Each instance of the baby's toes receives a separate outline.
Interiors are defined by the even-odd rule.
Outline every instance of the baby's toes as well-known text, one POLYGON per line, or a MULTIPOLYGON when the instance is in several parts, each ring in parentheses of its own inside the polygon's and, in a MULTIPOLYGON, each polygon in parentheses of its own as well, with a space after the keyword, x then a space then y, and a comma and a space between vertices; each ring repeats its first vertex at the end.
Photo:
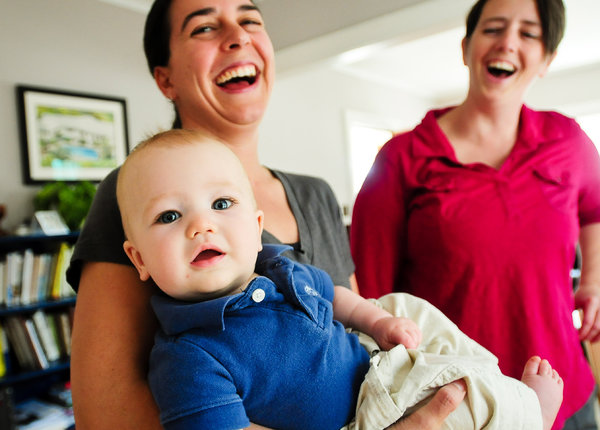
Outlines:
POLYGON ((534 375, 538 374, 541 360, 541 358, 537 356, 533 356, 527 361, 525 367, 524 366, 523 377, 524 377, 528 375, 534 375))
POLYGON ((557 384, 562 386, 563 385, 563 381, 561 376, 559 374, 554 368, 552 371, 552 377, 557 383, 557 384))
POLYGON ((539 367, 538 374, 542 376, 552 376, 553 372, 553 369, 550 364, 546 359, 543 359, 540 363, 539 367))

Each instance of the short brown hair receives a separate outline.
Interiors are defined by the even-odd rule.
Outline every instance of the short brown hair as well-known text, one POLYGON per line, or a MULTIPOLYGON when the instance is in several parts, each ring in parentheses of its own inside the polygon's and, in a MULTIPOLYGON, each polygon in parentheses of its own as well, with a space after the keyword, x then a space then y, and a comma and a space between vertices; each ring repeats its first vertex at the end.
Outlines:
MULTIPOLYGON (((546 54, 550 55, 554 53, 558 47, 564 35, 565 27, 565 8, 562 0, 535 0, 540 18, 542 29, 542 40, 546 54)), ((478 0, 473 6, 467 16, 466 23, 466 40, 470 39, 479 21, 484 7, 488 0, 478 0)))

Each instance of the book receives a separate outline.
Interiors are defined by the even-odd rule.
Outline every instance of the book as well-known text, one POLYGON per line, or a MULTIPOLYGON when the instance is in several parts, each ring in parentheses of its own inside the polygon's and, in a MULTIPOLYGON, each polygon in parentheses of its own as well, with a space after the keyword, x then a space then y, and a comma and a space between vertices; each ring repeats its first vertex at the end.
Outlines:
POLYGON ((60 357, 67 357, 67 352, 65 348, 62 343, 62 339, 59 326, 58 319, 57 315, 52 313, 46 313, 45 316, 51 334, 55 344, 58 348, 60 357))
POLYGON ((20 323, 24 324, 25 331, 27 335, 27 339, 30 347, 33 352, 35 367, 39 369, 45 369, 49 367, 49 363, 37 332, 34 324, 32 320, 23 318, 20 323))
POLYGON ((0 323, 0 378, 4 376, 7 372, 10 366, 8 362, 9 356, 10 351, 8 345, 8 341, 3 327, 0 323))
POLYGON ((36 368, 35 361, 27 341, 27 335, 22 325, 19 321, 21 317, 8 317, 5 321, 5 326, 6 332, 9 342, 12 347, 20 367, 25 370, 32 370, 36 368))
POLYGON ((62 342, 63 346, 67 356, 70 356, 71 352, 71 327, 70 318, 68 313, 63 312, 58 314, 58 323, 60 335, 62 342))
POLYGON ((35 254, 33 258, 32 272, 31 279, 30 302, 35 302, 39 301, 38 294, 39 280, 40 272, 39 274, 40 269, 41 257, 43 257, 39 254, 35 254))
POLYGON ((51 289, 50 290, 50 298, 57 299, 62 298, 67 287, 70 289, 66 280, 66 269, 68 266, 72 252, 72 247, 66 243, 62 243, 57 254, 51 289))
POLYGON ((18 305, 20 300, 22 276, 23 260, 23 254, 19 252, 11 252, 6 255, 6 267, 7 273, 6 278, 5 295, 4 300, 6 305, 9 306, 18 305))
POLYGON ((20 300, 20 304, 26 305, 31 303, 32 293, 32 288, 33 266, 34 255, 32 249, 26 249, 23 253, 23 258, 21 276, 21 285, 20 300))
POLYGON ((37 310, 32 316, 32 320, 47 359, 50 362, 58 360, 60 357, 60 352, 57 344, 48 324, 45 313, 41 310, 37 310))
POLYGON ((39 269, 38 280, 37 293, 37 297, 38 301, 45 301, 49 296, 49 286, 51 278, 51 271, 53 268, 53 254, 45 253, 40 255, 39 269))

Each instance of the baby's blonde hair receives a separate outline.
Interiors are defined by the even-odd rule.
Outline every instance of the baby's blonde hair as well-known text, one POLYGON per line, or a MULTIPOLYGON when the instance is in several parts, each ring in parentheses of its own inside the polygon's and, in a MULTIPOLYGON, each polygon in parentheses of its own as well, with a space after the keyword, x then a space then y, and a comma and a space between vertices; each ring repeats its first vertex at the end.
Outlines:
POLYGON ((127 217, 123 210, 125 194, 126 189, 130 186, 125 180, 127 172, 132 164, 135 162, 139 155, 151 148, 175 148, 187 145, 215 143, 221 146, 232 155, 239 165, 243 173, 246 182, 245 186, 248 192, 254 206, 256 209, 256 202, 249 179, 239 159, 227 146, 224 142, 212 136, 197 130, 179 129, 170 129, 172 130, 162 131, 140 142, 130 153, 121 167, 118 174, 116 191, 118 207, 121 212, 121 217, 124 230, 127 236, 127 217))

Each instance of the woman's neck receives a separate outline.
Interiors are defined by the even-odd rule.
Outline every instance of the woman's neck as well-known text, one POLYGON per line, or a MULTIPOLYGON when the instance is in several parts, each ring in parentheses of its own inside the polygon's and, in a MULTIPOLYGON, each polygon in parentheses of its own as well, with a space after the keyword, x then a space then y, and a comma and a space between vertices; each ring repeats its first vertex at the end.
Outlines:
POLYGON ((449 112, 448 120, 453 135, 457 135, 472 142, 478 142, 482 143, 493 140, 509 142, 513 143, 517 136, 522 102, 516 103, 495 103, 487 101, 478 101, 468 97, 465 101, 454 109, 449 112))
POLYGON ((203 124, 196 124, 190 121, 184 121, 184 128, 201 130, 212 135, 221 141, 233 151, 240 160, 249 178, 253 181, 258 177, 262 177, 266 169, 260 164, 258 154, 258 128, 255 124, 249 125, 230 125, 224 126, 220 124, 210 127, 203 124))
POLYGON ((472 98, 467 97, 466 101, 439 118, 438 123, 453 148, 457 160, 463 164, 483 163, 496 168, 500 168, 511 152, 517 140, 521 106, 514 103, 504 105, 487 101, 483 103, 478 103, 472 98))

